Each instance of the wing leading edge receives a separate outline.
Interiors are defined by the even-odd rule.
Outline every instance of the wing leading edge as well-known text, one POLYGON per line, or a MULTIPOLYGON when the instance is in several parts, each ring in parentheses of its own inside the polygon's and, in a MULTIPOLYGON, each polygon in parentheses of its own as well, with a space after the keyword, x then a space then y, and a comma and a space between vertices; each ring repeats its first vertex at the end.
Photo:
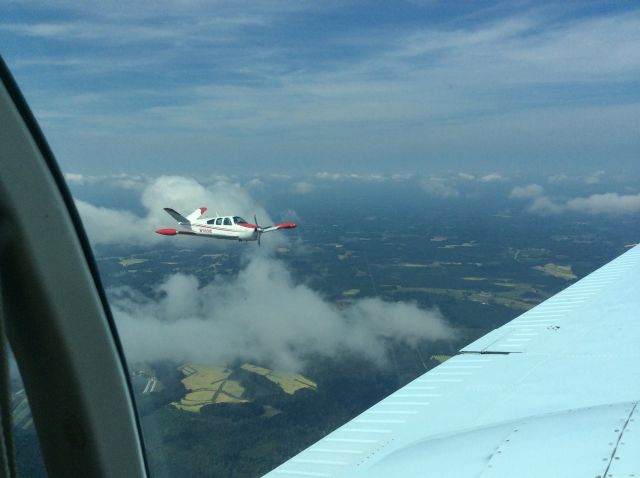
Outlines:
POLYGON ((269 473, 267 477, 383 477, 454 476, 458 477, 623 476, 640 476, 640 447, 640 429, 635 430, 634 422, 640 421, 640 382, 636 368, 640 362, 640 293, 640 248, 636 247, 534 308, 462 349, 460 353, 410 383, 269 473))

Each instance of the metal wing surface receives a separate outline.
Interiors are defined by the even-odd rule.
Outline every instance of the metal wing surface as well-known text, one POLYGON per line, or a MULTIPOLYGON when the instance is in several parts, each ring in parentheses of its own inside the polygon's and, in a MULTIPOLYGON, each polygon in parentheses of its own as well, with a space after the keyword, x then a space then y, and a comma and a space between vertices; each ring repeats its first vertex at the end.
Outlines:
POLYGON ((640 353, 640 246, 634 248, 541 304, 462 349, 460 353, 415 380, 361 414, 268 474, 268 478, 285 477, 412 477, 435 476, 468 477, 640 477, 640 353))

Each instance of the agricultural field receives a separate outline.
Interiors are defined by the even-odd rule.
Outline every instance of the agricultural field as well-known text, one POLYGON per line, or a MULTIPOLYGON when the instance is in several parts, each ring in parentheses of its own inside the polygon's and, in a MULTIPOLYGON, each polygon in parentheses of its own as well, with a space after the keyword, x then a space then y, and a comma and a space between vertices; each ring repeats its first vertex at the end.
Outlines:
MULTIPOLYGON (((234 368, 224 367, 208 366, 192 364, 184 364, 178 368, 185 377, 181 380, 187 392, 181 399, 171 403, 175 408, 185 411, 199 413, 204 406, 218 404, 239 404, 251 402, 251 398, 247 396, 242 374, 235 373, 234 368)), ((284 393, 292 395, 299 390, 304 389, 317 390, 317 384, 311 380, 299 374, 289 374, 247 363, 242 365, 239 369, 265 378, 279 387, 284 393)))
POLYGON ((128 267, 134 265, 141 264, 145 262, 149 259, 138 258, 132 257, 133 258, 123 259, 117 262, 124 267, 128 267))
POLYGON ((317 384, 311 380, 299 374, 288 374, 249 364, 245 364, 240 367, 247 371, 258 374, 277 384, 284 392, 291 395, 301 389, 308 388, 306 389, 317 390, 317 384))
POLYGON ((184 411, 197 412, 204 406, 219 403, 244 403, 248 401, 242 398, 244 391, 244 387, 239 383, 233 380, 229 380, 232 370, 225 367, 213 367, 190 364, 185 364, 179 368, 186 377, 181 381, 188 392, 180 401, 171 403, 174 407, 184 411))
POLYGON ((573 273, 571 265, 557 265, 552 263, 548 263, 543 266, 536 266, 532 269, 540 271, 547 275, 555 277, 569 281, 574 280, 578 277, 573 273))
MULTIPOLYGON (((547 294, 531 285, 513 282, 505 279, 501 281, 496 281, 491 284, 505 290, 490 291, 483 289, 481 284, 473 288, 464 289, 421 287, 397 287, 386 290, 399 298, 406 294, 421 293, 433 296, 445 296, 458 301, 469 301, 487 305, 492 303, 501 305, 519 312, 529 310, 538 303, 547 298, 547 294)), ((487 278, 473 277, 462 277, 463 280, 474 284, 484 282, 487 278)))

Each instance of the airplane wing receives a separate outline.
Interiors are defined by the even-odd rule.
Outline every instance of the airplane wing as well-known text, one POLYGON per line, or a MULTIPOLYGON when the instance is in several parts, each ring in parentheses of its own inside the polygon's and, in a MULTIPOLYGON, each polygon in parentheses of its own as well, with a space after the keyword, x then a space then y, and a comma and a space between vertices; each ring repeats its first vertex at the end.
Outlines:
POLYGON ((469 477, 640 477, 640 371, 640 247, 636 247, 534 308, 465 347, 455 356, 405 386, 266 475, 270 478, 283 477, 469 477))
POLYGON ((270 232, 281 229, 292 229, 297 227, 298 226, 294 223, 283 223, 272 226, 266 227, 262 229, 262 233, 270 232))

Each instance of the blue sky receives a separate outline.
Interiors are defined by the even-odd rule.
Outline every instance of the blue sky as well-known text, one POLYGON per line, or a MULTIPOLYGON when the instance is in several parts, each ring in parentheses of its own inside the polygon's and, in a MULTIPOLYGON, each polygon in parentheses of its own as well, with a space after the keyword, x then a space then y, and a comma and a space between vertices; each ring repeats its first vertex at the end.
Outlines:
POLYGON ((64 171, 85 174, 183 174, 189 176, 223 174, 248 175, 275 173, 312 176, 319 172, 371 174, 460 172, 474 174, 535 172, 545 174, 602 172, 640 174, 640 9, 632 2, 370 2, 188 1, 124 2, 109 0, 90 5, 76 1, 49 2, 0 0, 3 11, 0 27, 2 51, 44 130, 64 171))

